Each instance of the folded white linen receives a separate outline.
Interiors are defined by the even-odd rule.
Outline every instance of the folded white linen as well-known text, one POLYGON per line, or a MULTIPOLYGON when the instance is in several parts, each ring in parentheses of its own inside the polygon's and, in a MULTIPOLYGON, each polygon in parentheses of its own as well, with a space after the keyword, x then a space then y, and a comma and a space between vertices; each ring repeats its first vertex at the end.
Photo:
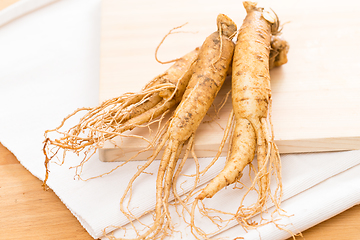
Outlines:
MULTIPOLYGON (((14 153, 24 167, 37 177, 43 180, 45 172, 42 146, 44 131, 58 125, 64 117, 79 107, 92 107, 98 104, 99 81, 100 7, 101 0, 62 0, 42 8, 42 4, 47 5, 51 0, 29 0, 19 2, 11 7, 0 12, 0 21, 3 25, 0 29, 0 82, 0 106, 2 113, 0 120, 0 142, 14 153)), ((303 230, 334 215, 360 202, 357 188, 360 176, 353 173, 360 163, 360 151, 307 154, 293 154, 283 155, 284 208, 296 216, 289 219, 295 229, 303 230), (328 188, 343 189, 334 197, 326 194, 336 194, 328 188), (309 201, 313 196, 317 201, 309 201), (343 199, 339 205, 339 198, 343 199), (325 193, 313 195, 318 192, 325 193)), ((69 154, 63 166, 51 164, 48 184, 94 238, 102 237, 102 230, 111 225, 125 225, 128 219, 119 211, 119 201, 128 181, 137 169, 138 162, 132 162, 109 175, 88 181, 74 180, 75 169, 68 169, 78 164, 83 158, 69 154)), ((135 183, 133 197, 138 212, 154 209, 155 199, 155 175, 145 174, 135 183)), ((87 178, 101 174, 114 168, 119 163, 102 163, 95 154, 83 168, 83 177, 87 178)), ((238 192, 229 188, 211 199, 211 204, 217 205, 222 203, 221 199, 230 199, 228 207, 236 207, 237 202, 235 196, 238 192)), ((276 239, 286 238, 287 234, 268 225, 257 230, 261 232, 262 239, 274 239, 270 234, 278 234, 276 239)), ((223 157, 211 169, 209 173, 202 178, 202 182, 207 182, 222 168, 223 157)), ((238 228, 234 227, 222 233, 221 236, 238 236, 238 228)), ((146 171, 156 173, 158 161, 146 171)), ((187 171, 193 171, 193 164, 190 158, 187 164, 187 171)), ((188 228, 180 224, 179 229, 187 235, 188 228)), ((212 159, 201 159, 201 164, 205 165, 212 159)), ((190 189, 190 183, 181 187, 190 189)))
POLYGON ((0 27, 5 24, 32 11, 34 11, 41 7, 45 6, 57 0, 20 0, 4 9, 0 12, 0 27))
MULTIPOLYGON (((295 233, 302 231, 323 221, 359 203, 360 201, 359 183, 360 183, 359 171, 360 167, 360 151, 349 151, 345 152, 323 153, 293 154, 282 155, 283 204, 281 206, 289 217, 284 217, 277 223, 288 224, 293 225, 285 228, 295 233)), ((245 239, 259 239, 259 233, 262 239, 285 239, 291 236, 288 231, 281 231, 272 224, 253 230, 246 231, 240 226, 233 221, 224 229, 228 229, 215 237, 219 237, 232 239, 236 237, 245 237, 245 239), (273 238, 274 234, 279 237, 273 238)), ((239 200, 245 191, 243 190, 229 188, 219 192, 212 199, 204 201, 207 207, 230 212, 235 212, 239 205, 239 200)), ((203 219, 199 215, 197 226, 208 233, 214 232, 217 227, 203 219)), ((179 225, 178 229, 181 230, 181 236, 185 239, 191 239, 191 233, 189 228, 178 219, 177 220, 179 225)), ((218 162, 209 176, 211 178, 221 169, 222 165, 218 162)), ((257 196, 250 196, 247 202, 254 202, 257 196)), ((115 231, 115 236, 120 237, 122 232, 120 231, 115 231)), ((171 239, 180 239, 180 233, 178 233, 171 239)), ((144 202, 138 205, 140 209, 145 209, 144 202)), ((264 219, 272 219, 268 214, 263 214, 264 219)), ((243 177, 244 184, 249 185, 249 180, 243 177)), ((269 214, 273 211, 273 207, 269 204, 269 214)), ((253 220, 259 220, 259 216, 255 216, 253 220)), ((173 209, 173 216, 177 216, 173 209)), ((156 201, 151 198, 147 201, 156 201)), ((139 199, 141 193, 137 193, 139 199)), ((141 189, 145 189, 144 185, 141 189)))

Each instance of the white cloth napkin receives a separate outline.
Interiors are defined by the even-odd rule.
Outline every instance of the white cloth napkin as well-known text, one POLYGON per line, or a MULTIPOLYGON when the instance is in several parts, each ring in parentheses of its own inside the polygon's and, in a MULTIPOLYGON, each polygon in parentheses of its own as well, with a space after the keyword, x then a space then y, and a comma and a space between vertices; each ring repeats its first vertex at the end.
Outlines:
MULTIPOLYGON (((38 178, 43 179, 45 173, 42 149, 43 134, 45 130, 56 127, 64 117, 79 107, 92 107, 98 104, 100 26, 100 0, 62 0, 48 5, 52 0, 24 0, 0 12, 0 82, 0 107, 2 114, 0 118, 0 142, 15 154, 23 166, 38 178)), ((293 217, 283 219, 283 223, 292 223, 288 227, 294 231, 302 231, 351 207, 360 203, 360 151, 282 155, 283 171, 284 199, 282 207, 293 217)), ((82 161, 79 157, 69 154, 64 165, 51 164, 50 168, 51 172, 48 184, 91 235, 95 238, 101 238, 103 229, 111 225, 124 225, 128 221, 119 211, 119 201, 128 181, 137 169, 138 162, 132 162, 109 175, 89 181, 74 180, 75 169, 68 169, 82 161)), ((153 208, 155 201, 155 175, 144 174, 134 185, 133 199, 139 213, 153 208)), ((271 224, 246 232, 237 225, 219 234, 222 237, 246 237, 246 239, 285 239, 290 235, 271 224)), ((114 168, 118 163, 101 163, 96 155, 83 168, 83 178, 96 176, 114 168)), ((215 207, 223 207, 223 199, 227 199, 227 207, 232 208, 237 206, 239 191, 228 188, 207 202, 215 207)), ((203 177, 202 182, 207 182, 221 169, 224 159, 220 159, 207 175, 203 177)), ((179 223, 178 228, 183 234, 183 239, 190 233, 187 227, 179 223)), ((190 158, 184 171, 193 172, 194 165, 190 158)), ((155 162, 147 171, 156 173, 159 162, 155 162)), ((201 159, 201 164, 205 165, 212 159, 201 159)), ((190 188, 192 183, 188 183, 184 188, 190 188)), ((121 235, 120 231, 116 231, 115 235, 121 235)), ((175 235, 173 239, 178 239, 180 235, 175 235)), ((205 226, 204 230, 213 231, 205 226)), ((172 214, 176 222, 176 214, 172 214)))

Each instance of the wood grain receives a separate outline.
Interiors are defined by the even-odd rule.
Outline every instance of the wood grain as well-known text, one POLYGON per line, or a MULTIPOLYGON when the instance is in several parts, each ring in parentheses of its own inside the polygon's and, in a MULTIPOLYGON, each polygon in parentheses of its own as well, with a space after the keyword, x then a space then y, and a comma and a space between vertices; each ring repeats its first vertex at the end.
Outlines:
MULTIPOLYGON (((305 0, 301 1, 270 0, 267 4, 276 11, 280 19, 284 23, 283 36, 290 43, 289 61, 285 66, 271 70, 272 106, 272 118, 275 134, 275 140, 281 153, 332 151, 360 149, 360 99, 359 94, 360 88, 358 58, 360 54, 360 46, 358 42, 360 32, 352 30, 360 28, 360 19, 355 9, 360 7, 360 1, 348 0, 337 5, 333 0, 325 2, 305 0)), ((241 1, 231 0, 221 4, 214 1, 208 1, 205 8, 200 2, 180 1, 157 1, 155 4, 140 0, 131 2, 112 0, 102 0, 100 101, 115 97, 125 92, 137 92, 151 79, 164 71, 168 66, 157 63, 153 55, 162 38, 172 28, 188 22, 181 30, 188 33, 170 35, 159 49, 159 58, 163 60, 174 59, 201 45, 206 36, 216 30, 215 19, 218 13, 225 13, 240 26, 245 15, 241 1)), ((231 101, 228 101, 214 122, 201 124, 196 133, 197 157, 213 157, 223 136, 223 132, 231 107, 231 101)), ((129 138, 118 138, 114 140, 121 149, 109 142, 100 151, 102 161, 111 161, 124 160, 146 147, 147 143, 129 138)), ((230 89, 230 84, 226 84, 215 101, 215 107, 230 89)), ((146 136, 147 128, 133 133, 146 136)), ((137 159, 145 159, 150 153, 137 157, 137 159)))
POLYGON ((80 224, 77 220, 66 207, 52 191, 44 191, 42 187, 42 182, 25 169, 17 160, 13 154, 0 144, 0 239, 4 240, 33 239, 51 239, 80 240, 93 239, 80 224))
MULTIPOLYGON (((85 230, 71 213, 55 194, 51 191, 44 191, 41 185, 42 182, 25 169, 17 160, 13 154, 0 144, 0 240, 31 240, 35 239, 50 240, 56 239, 67 240, 82 240, 93 239, 85 230)), ((341 239, 354 240, 358 240, 360 235, 360 204, 334 217, 303 232, 304 238, 298 237, 295 240, 337 240, 341 239)))
MULTIPOLYGON (((342 239, 351 240, 360 240, 360 205, 358 205, 338 215, 315 226, 307 230, 302 233, 303 237, 296 237, 296 240, 338 240, 342 239)), ((292 240, 292 238, 287 239, 292 240)))

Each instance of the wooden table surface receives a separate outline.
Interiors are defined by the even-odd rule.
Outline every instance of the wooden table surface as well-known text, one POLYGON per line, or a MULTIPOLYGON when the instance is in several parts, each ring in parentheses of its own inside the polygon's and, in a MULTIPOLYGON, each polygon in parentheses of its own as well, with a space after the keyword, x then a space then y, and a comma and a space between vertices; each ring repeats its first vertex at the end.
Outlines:
MULTIPOLYGON (((29 239, 41 239, 45 240, 49 239, 74 240, 78 239, 85 240, 92 238, 55 194, 51 191, 44 191, 41 185, 41 181, 35 177, 21 165, 13 154, 0 144, 0 240, 20 239, 24 240, 29 239)), ((304 239, 308 240, 320 240, 324 239, 329 240, 340 240, 344 239, 351 240, 360 240, 360 205, 358 205, 338 215, 303 232, 304 239)), ((19 0, 0 0, 0 10, 2 9, 19 0)), ((297 236, 297 240, 303 239, 297 236)))

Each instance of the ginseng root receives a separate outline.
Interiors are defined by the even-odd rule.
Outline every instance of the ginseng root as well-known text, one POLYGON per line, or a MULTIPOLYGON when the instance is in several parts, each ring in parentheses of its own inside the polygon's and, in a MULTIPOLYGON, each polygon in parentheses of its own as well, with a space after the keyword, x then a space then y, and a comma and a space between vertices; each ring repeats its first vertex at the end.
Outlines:
MULTIPOLYGON (((156 204, 154 214, 154 222, 143 234, 139 234, 136 239, 153 239, 159 237, 163 237, 167 235, 171 225, 171 219, 168 210, 169 197, 174 178, 174 174, 177 162, 182 148, 186 143, 191 144, 196 130, 212 104, 218 92, 222 86, 226 78, 231 62, 234 48, 234 44, 231 39, 236 32, 237 28, 235 24, 231 19, 221 13, 217 18, 217 22, 218 30, 206 38, 206 39, 201 47, 197 61, 194 67, 194 71, 180 103, 176 109, 162 140, 152 157, 148 162, 149 163, 154 159, 162 147, 166 145, 159 167, 156 183, 156 204)), ((124 196, 128 194, 134 179, 132 179, 124 196)), ((130 222, 136 218, 130 214, 126 213, 124 214, 131 218, 130 222)), ((147 164, 139 171, 143 171, 147 164)), ((121 202, 123 205, 124 197, 121 202)))
MULTIPOLYGON (((174 64, 162 74, 156 77, 145 86, 140 92, 134 93, 126 93, 118 97, 112 98, 93 108, 81 108, 65 118, 59 127, 45 132, 45 142, 43 151, 46 157, 45 163, 46 169, 46 174, 44 182, 44 187, 48 178, 48 166, 49 162, 61 148, 65 151, 71 151, 77 154, 86 150, 87 158, 91 156, 90 152, 95 152, 97 149, 102 147, 105 142, 112 139, 117 136, 121 136, 124 132, 145 124, 149 124, 156 121, 155 119, 160 116, 179 103, 192 74, 192 68, 198 56, 199 49, 197 48, 181 58, 176 60, 174 64), (83 111, 86 112, 77 124, 66 131, 62 130, 63 124, 76 114, 83 111), (55 139, 51 139, 48 135, 54 133, 61 136, 55 139)), ((89 159, 84 159, 82 164, 89 159)))
POLYGON ((275 68, 287 63, 288 59, 287 58, 287 54, 289 50, 289 46, 287 41, 282 38, 282 36, 278 35, 272 35, 271 38, 271 48, 269 58, 269 69, 275 68))
POLYGON ((270 198, 278 210, 281 197, 281 168, 279 151, 275 144, 270 115, 271 100, 270 77, 269 69, 287 62, 286 54, 288 50, 287 42, 277 37, 279 23, 275 13, 267 12, 262 8, 256 7, 256 3, 245 1, 244 5, 247 15, 239 31, 233 57, 232 74, 232 97, 233 113, 235 122, 233 130, 230 153, 224 168, 202 191, 197 197, 197 201, 212 197, 221 189, 239 180, 245 167, 252 162, 256 154, 258 167, 252 184, 242 198, 239 209, 233 217, 244 226, 248 226, 250 218, 266 209, 266 203, 270 198), (244 197, 252 190, 257 191, 258 195, 257 201, 250 206, 243 206, 244 197), (272 174, 277 178, 277 186, 273 194, 270 189, 270 180, 272 174), (271 46, 278 49, 273 52, 272 60, 269 58, 271 46), (275 42, 271 45, 272 37, 275 42))

